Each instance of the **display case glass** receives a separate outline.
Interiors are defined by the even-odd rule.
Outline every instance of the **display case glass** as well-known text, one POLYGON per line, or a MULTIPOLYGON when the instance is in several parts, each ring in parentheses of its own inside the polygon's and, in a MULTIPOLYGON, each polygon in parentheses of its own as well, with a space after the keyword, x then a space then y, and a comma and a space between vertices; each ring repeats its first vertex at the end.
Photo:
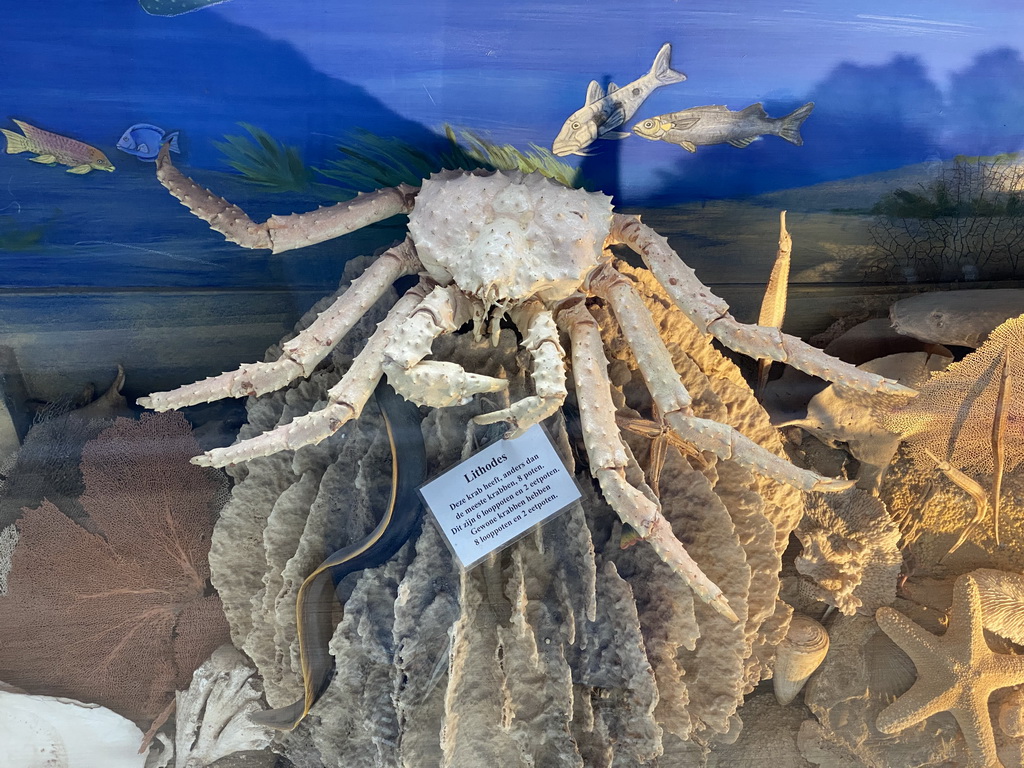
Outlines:
POLYGON ((314 0, 61 0, 5 8, 0 81, 0 381, 0 766, 163 766, 540 766, 1022 766, 1024 746, 1024 431, 1024 14, 1012 3, 693 1, 460 3, 383 0, 365 5, 314 0))

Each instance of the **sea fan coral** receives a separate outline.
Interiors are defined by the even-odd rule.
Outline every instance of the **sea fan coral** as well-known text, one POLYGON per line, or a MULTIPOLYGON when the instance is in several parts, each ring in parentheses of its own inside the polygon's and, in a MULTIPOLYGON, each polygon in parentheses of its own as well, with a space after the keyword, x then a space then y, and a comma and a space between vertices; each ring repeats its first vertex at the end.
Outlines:
POLYGON ((223 500, 224 487, 218 473, 191 465, 188 460, 199 449, 183 416, 146 415, 139 421, 120 419, 85 446, 81 467, 86 490, 80 500, 90 525, 89 531, 47 502, 38 509, 27 511, 18 523, 20 539, 14 553, 8 595, 0 599, 0 679, 37 693, 64 696, 98 703, 145 725, 159 716, 173 700, 175 689, 187 687, 194 669, 228 638, 219 598, 209 590, 207 556, 214 514, 223 500))
MULTIPOLYGON (((996 328, 980 348, 932 377, 920 387, 918 397, 909 400, 883 417, 886 426, 904 437, 913 453, 922 455, 925 449, 960 470, 991 473, 995 471, 992 444, 993 426, 996 415, 1005 356, 1008 362, 1009 390, 1005 399, 1006 412, 1005 445, 1005 469, 1010 472, 1024 460, 1024 315, 1008 320, 996 328)), ((923 459, 930 467, 933 462, 923 459)))

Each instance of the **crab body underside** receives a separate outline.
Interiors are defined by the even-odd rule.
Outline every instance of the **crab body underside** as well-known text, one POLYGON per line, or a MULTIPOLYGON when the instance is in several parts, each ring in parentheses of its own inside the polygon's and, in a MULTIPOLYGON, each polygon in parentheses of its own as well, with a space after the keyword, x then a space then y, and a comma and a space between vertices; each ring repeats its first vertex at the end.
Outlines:
POLYGON ((427 359, 434 339, 471 323, 477 337, 496 337, 500 321, 507 316, 518 328, 531 359, 534 394, 476 419, 480 423, 509 422, 511 438, 556 412, 567 397, 565 333, 590 468, 610 504, 704 600, 725 616, 736 619, 720 589, 699 569, 672 532, 655 501, 625 480, 629 457, 618 428, 598 324, 585 301, 597 296, 610 306, 665 423, 686 442, 803 490, 841 490, 850 484, 804 470, 761 447, 727 425, 695 417, 668 351, 636 290, 614 268, 608 246, 622 243, 638 253, 671 298, 703 332, 746 355, 777 360, 851 388, 889 394, 912 393, 894 382, 854 368, 774 328, 740 324, 672 250, 665 239, 633 217, 613 213, 608 196, 564 187, 539 174, 446 171, 432 176, 418 190, 405 186, 374 192, 331 207, 255 223, 239 209, 197 185, 174 168, 165 147, 157 161, 158 179, 190 210, 238 245, 278 252, 330 239, 397 214, 409 214, 409 237, 380 256, 308 329, 287 343, 279 360, 253 364, 168 392, 154 393, 139 403, 163 411, 223 398, 266 394, 310 373, 397 278, 419 274, 419 283, 398 300, 328 396, 327 406, 259 436, 195 457, 196 464, 223 466, 321 441, 360 414, 382 374, 401 395, 415 403, 438 408, 466 402, 476 394, 507 389, 506 380, 472 373, 453 363, 427 359))

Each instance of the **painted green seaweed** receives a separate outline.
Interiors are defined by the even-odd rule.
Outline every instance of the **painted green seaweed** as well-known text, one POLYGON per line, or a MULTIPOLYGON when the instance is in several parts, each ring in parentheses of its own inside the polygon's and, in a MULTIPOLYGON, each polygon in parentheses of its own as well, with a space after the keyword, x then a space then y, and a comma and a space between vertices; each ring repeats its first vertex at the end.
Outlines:
POLYGON ((450 126, 444 125, 444 139, 433 147, 425 149, 395 137, 383 137, 366 130, 357 130, 336 147, 341 158, 329 160, 323 168, 311 168, 302 161, 297 148, 284 145, 256 126, 239 123, 251 136, 234 135, 214 144, 225 156, 226 162, 249 181, 277 192, 295 192, 312 191, 325 198, 340 201, 350 199, 358 193, 405 184, 419 186, 425 178, 441 170, 519 170, 525 173, 538 172, 567 186, 576 187, 582 183, 579 171, 561 161, 548 150, 533 144, 525 151, 508 144, 494 143, 466 129, 458 133, 450 126), (328 179, 327 183, 315 183, 315 175, 328 179))
POLYGON ((296 147, 283 145, 259 127, 244 122, 238 124, 251 135, 225 135, 225 141, 215 141, 213 145, 224 154, 227 164, 243 175, 250 182, 270 189, 276 192, 299 192, 308 190, 313 177, 312 171, 303 161, 296 147))
POLYGON ((49 218, 42 223, 30 226, 24 226, 17 217, 6 215, 0 215, 0 251, 9 252, 29 252, 41 249, 47 232, 63 212, 56 208, 49 218))
POLYGON ((417 186, 431 174, 446 169, 520 170, 525 173, 538 172, 569 187, 581 186, 579 170, 562 162, 547 149, 531 144, 528 150, 520 150, 509 144, 494 143, 469 130, 462 130, 459 134, 449 125, 444 125, 446 144, 432 151, 423 150, 403 140, 391 137, 382 137, 365 130, 354 132, 348 142, 337 147, 343 157, 328 162, 325 168, 315 170, 345 194, 340 199, 349 199, 357 193, 393 186, 403 183, 417 186))

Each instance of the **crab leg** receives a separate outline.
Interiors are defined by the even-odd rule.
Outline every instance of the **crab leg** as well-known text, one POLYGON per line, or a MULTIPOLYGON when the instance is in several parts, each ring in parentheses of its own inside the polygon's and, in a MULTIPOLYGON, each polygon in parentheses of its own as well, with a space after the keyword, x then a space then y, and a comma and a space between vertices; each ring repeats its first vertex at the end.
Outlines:
POLYGON ((522 346, 531 354, 531 373, 536 394, 517 401, 508 408, 483 414, 474 418, 475 423, 484 425, 504 421, 510 422, 512 429, 504 436, 509 439, 517 437, 533 425, 545 420, 559 409, 567 396, 565 380, 566 372, 563 350, 559 341, 558 330, 551 312, 538 301, 531 301, 518 306, 508 312, 514 324, 524 332, 522 346))
POLYGON ((376 302, 398 278, 419 272, 421 266, 409 239, 380 255, 307 329, 282 345, 282 355, 274 362, 257 362, 171 391, 154 393, 137 401, 139 405, 159 411, 169 410, 225 398, 264 394, 281 388, 297 378, 309 376, 320 362, 330 353, 334 346, 376 302))
POLYGON ((408 213, 412 210, 417 188, 402 184, 396 187, 358 195, 355 199, 306 213, 270 217, 265 223, 257 224, 241 209, 200 186, 177 170, 170 160, 168 145, 164 144, 158 155, 156 165, 157 180, 195 215, 206 222, 228 240, 246 248, 271 250, 277 253, 326 241, 395 215, 408 213))
POLYGON ((472 302, 455 286, 435 287, 420 304, 398 331, 386 342, 383 358, 383 369, 391 385, 400 395, 413 402, 431 407, 445 407, 463 404, 479 393, 502 391, 508 387, 508 380, 471 373, 455 363, 423 360, 430 353, 433 340, 443 334, 454 332, 473 317, 472 302))
POLYGON ((426 288, 422 282, 402 296, 370 337, 364 347, 354 359, 345 374, 327 393, 327 405, 322 409, 305 414, 262 434, 227 447, 214 449, 192 459, 192 463, 204 466, 222 467, 289 449, 294 450, 306 445, 315 444, 330 436, 352 418, 357 418, 374 390, 381 375, 384 350, 391 336, 401 331, 426 294, 426 288))
POLYGON ((605 355, 597 323, 581 300, 560 310, 557 320, 571 338, 572 367, 585 444, 594 476, 598 479, 604 496, 622 520, 636 530, 642 538, 649 542, 661 559, 690 586, 698 597, 724 616, 734 622, 739 620, 720 588, 707 577, 676 537, 658 505, 625 480, 625 469, 628 464, 627 454, 613 416, 615 409, 611 396, 605 355))
POLYGON ((755 359, 766 358, 791 365, 798 369, 848 388, 881 394, 915 396, 916 391, 889 379, 863 371, 844 363, 795 337, 782 333, 779 329, 738 323, 730 314, 728 303, 714 295, 678 257, 665 238, 633 216, 614 214, 606 245, 623 244, 638 253, 675 303, 703 333, 710 333, 732 349, 755 359))
POLYGON ((670 355, 640 297, 627 279, 606 263, 591 279, 589 289, 609 302, 623 335, 634 354, 652 397, 671 428, 682 439, 695 444, 700 450, 709 450, 723 460, 732 460, 762 475, 768 476, 805 491, 840 491, 851 487, 854 482, 828 478, 796 466, 789 461, 768 451, 728 425, 694 416, 690 407, 691 399, 676 371, 670 355))

